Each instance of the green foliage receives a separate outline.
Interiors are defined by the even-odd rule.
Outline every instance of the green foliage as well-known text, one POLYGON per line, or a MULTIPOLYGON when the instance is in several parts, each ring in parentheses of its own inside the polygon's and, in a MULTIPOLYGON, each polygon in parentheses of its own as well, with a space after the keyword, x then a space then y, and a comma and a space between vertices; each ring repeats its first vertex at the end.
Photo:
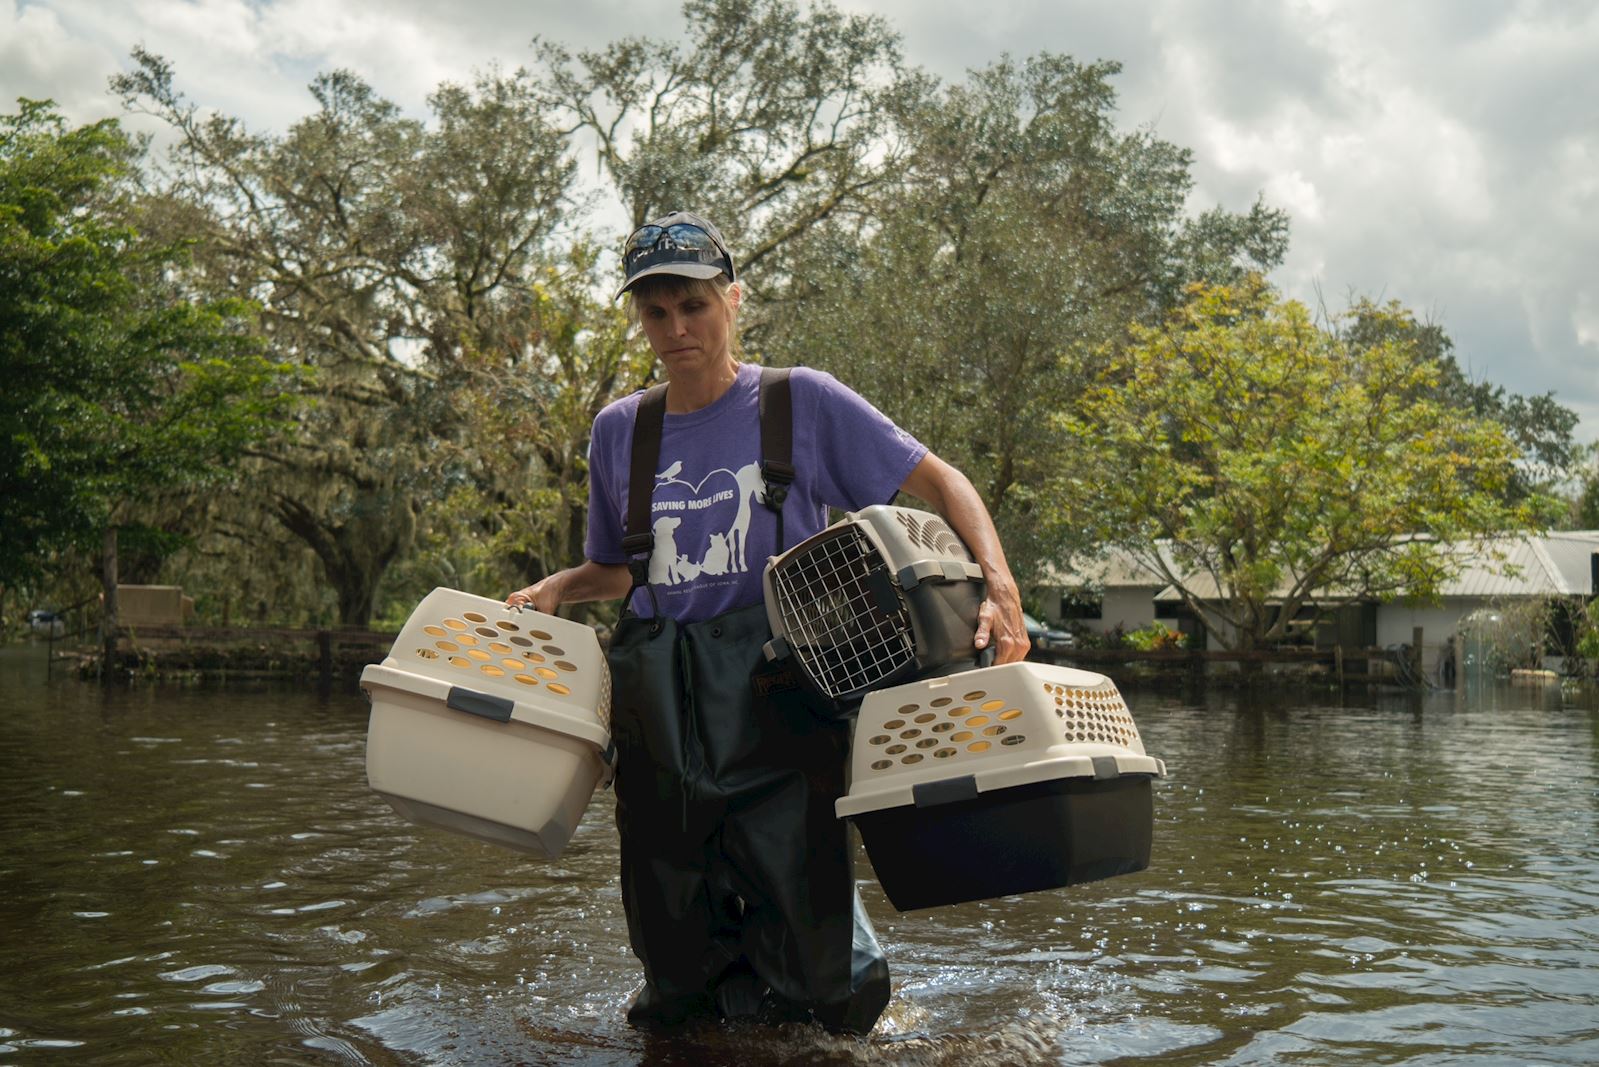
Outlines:
POLYGON ((796 238, 829 217, 860 213, 865 198, 891 181, 898 152, 890 127, 897 100, 921 83, 902 69, 898 37, 881 18, 843 13, 825 2, 802 9, 790 0, 686 0, 680 42, 630 37, 575 55, 551 41, 539 43, 547 103, 566 115, 572 131, 592 139, 604 174, 634 227, 666 211, 690 207, 716 220, 739 254, 739 269, 758 291, 778 289, 795 267, 788 255, 796 238))
POLYGON ((1457 632, 1467 671, 1504 676, 1516 668, 1541 668, 1555 606, 1549 599, 1527 599, 1494 604, 1474 611, 1460 622, 1457 632))
POLYGON ((1580 457, 1580 448, 1571 437, 1579 419, 1575 412, 1557 403, 1551 393, 1531 397, 1508 393, 1503 387, 1470 379, 1454 357, 1452 341, 1438 324, 1418 322, 1395 302, 1380 306, 1365 298, 1355 300, 1336 328, 1350 347, 1363 348, 1393 342, 1411 346, 1423 358, 1434 364, 1438 375, 1430 387, 1431 396, 1442 405, 1457 408, 1503 426, 1521 455, 1503 491, 1508 503, 1522 502, 1547 491, 1571 474, 1580 457))
POLYGON ((1580 661, 1580 672, 1590 678, 1599 678, 1599 597, 1588 601, 1576 616, 1574 630, 1575 642, 1573 651, 1580 661))
POLYGON ((1563 526, 1568 529, 1585 530, 1599 530, 1599 442, 1591 442, 1586 445, 1576 447, 1573 465, 1574 482, 1568 500, 1568 512, 1563 526))
POLYGON ((0 376, 7 383, 0 397, 0 586, 39 581, 66 548, 94 543, 102 529, 175 486, 216 488, 227 480, 230 463, 272 426, 279 405, 267 392, 279 369, 261 357, 250 305, 235 297, 196 300, 185 286, 188 261, 184 242, 155 239, 136 228, 142 206, 134 175, 139 150, 113 119, 71 129, 47 102, 23 100, 17 113, 0 116, 0 376))
MULTIPOLYGON (((255 135, 227 116, 204 116, 176 90, 170 66, 158 56, 136 49, 137 69, 112 81, 129 105, 164 118, 178 136, 165 190, 173 226, 202 236, 207 283, 219 292, 256 293, 273 350, 280 358, 316 369, 293 429, 259 450, 251 462, 257 511, 317 553, 345 624, 367 623, 387 569, 413 549, 422 514, 492 467, 479 455, 478 384, 496 368, 526 370, 527 322, 537 301, 533 282, 549 260, 552 237, 569 206, 573 164, 527 73, 487 72, 468 87, 445 83, 429 98, 433 123, 411 120, 348 71, 320 75, 309 87, 317 108, 282 135, 255 135)), ((480 486, 492 503, 507 491, 503 483, 480 486)), ((552 414, 537 406, 526 415, 540 420, 552 414)))
POLYGON ((1302 304, 1282 300, 1259 279, 1234 287, 1197 286, 1161 327, 1135 326, 1130 346, 1113 353, 1076 413, 1057 420, 1078 448, 1071 473, 1056 482, 1060 521, 1124 549, 1175 586, 1227 648, 1252 648, 1281 639, 1301 606, 1373 597, 1434 595, 1450 566, 1438 542, 1531 527, 1546 518, 1547 498, 1510 503, 1506 491, 1519 453, 1504 428, 1437 399, 1438 366, 1408 340, 1404 311, 1363 308, 1361 314, 1394 319, 1383 342, 1357 346, 1315 324, 1302 304))
POLYGON ((1025 584, 1073 546, 1040 536, 1053 503, 1044 489, 1076 462, 1051 417, 1071 406, 1106 347, 1121 340, 1130 322, 1155 322, 1191 279, 1229 280, 1246 266, 1271 267, 1283 254, 1285 221, 1259 204, 1246 216, 1218 211, 1186 221, 1190 154, 1144 130, 1123 133, 1115 128, 1114 63, 1081 64, 1065 56, 1042 54, 1019 64, 1007 60, 973 73, 967 82, 901 98, 898 122, 905 158, 902 176, 864 218, 846 216, 823 225, 802 241, 809 267, 779 299, 761 338, 773 362, 810 364, 832 370, 971 477, 995 516, 1012 566, 1025 584))
POLYGON ((1122 639, 1127 647, 1143 651, 1162 651, 1179 650, 1185 648, 1187 643, 1187 635, 1156 622, 1122 635, 1122 639))

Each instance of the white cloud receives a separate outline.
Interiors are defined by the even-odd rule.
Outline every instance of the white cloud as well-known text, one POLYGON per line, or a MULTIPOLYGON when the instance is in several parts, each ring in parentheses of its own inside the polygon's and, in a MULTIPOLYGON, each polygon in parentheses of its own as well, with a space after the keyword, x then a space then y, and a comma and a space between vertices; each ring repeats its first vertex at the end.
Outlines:
MULTIPOLYGON (((1581 437, 1599 438, 1599 118, 1599 4, 1527 0, 1513 4, 1426 0, 1396 6, 1385 0, 1129 0, 1113 6, 1085 0, 992 0, 977 10, 966 0, 839 0, 846 10, 881 14, 904 35, 907 59, 951 80, 1008 54, 1019 58, 1043 50, 1121 61, 1120 115, 1128 128, 1153 122, 1160 136, 1195 150, 1195 207, 1245 208, 1261 191, 1293 216, 1293 246, 1278 280, 1291 295, 1312 301, 1319 287, 1336 306, 1347 290, 1397 299, 1442 321, 1471 370, 1518 392, 1549 391, 1584 416, 1581 437)), ((678 2, 483 0, 467 5, 397 0, 0 0, 0 95, 50 96, 78 121, 119 113, 104 86, 138 42, 172 60, 184 93, 206 106, 243 116, 256 128, 280 128, 310 110, 304 86, 317 71, 347 66, 414 114, 440 79, 460 81, 493 61, 510 68, 530 62, 536 33, 575 48, 594 47, 626 35, 669 36, 681 25, 678 2)))

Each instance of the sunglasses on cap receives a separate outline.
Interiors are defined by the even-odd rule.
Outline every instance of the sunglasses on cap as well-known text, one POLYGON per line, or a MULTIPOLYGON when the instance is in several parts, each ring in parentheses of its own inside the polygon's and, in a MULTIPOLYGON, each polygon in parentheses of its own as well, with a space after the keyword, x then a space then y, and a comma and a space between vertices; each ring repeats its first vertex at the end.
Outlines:
POLYGON ((730 277, 732 272, 730 259, 719 241, 699 226, 687 223, 676 223, 665 227, 652 224, 641 227, 629 237, 624 247, 622 260, 625 272, 631 274, 645 257, 655 255, 663 262, 679 261, 696 262, 721 267, 730 277))

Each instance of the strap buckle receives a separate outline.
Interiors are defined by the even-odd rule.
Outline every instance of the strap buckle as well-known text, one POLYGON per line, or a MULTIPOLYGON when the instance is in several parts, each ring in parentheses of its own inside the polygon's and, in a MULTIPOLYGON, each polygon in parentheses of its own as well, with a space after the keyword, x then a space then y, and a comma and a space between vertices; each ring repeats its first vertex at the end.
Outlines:
POLYGON ((765 486, 765 504, 773 510, 780 510, 787 497, 790 485, 794 482, 796 474, 794 466, 786 462, 775 460, 763 460, 761 464, 762 475, 765 486))

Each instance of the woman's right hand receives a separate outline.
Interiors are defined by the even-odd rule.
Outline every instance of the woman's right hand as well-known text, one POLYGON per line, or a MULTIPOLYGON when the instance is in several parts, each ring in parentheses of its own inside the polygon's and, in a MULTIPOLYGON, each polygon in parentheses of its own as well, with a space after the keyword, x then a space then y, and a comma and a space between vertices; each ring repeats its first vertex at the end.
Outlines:
POLYGON ((519 609, 530 608, 545 614, 555 614, 561 602, 561 582, 562 572, 557 572, 533 584, 508 595, 506 602, 508 607, 519 609))

